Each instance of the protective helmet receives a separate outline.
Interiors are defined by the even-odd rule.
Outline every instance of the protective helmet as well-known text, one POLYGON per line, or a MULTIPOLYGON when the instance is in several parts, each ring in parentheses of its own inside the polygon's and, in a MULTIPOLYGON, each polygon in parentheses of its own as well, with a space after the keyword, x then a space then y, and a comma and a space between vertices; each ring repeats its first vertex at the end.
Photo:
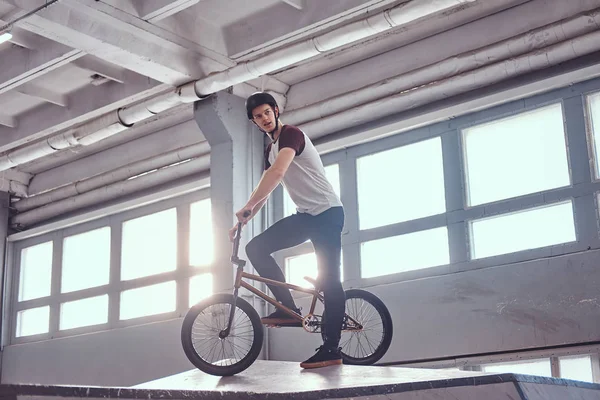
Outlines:
POLYGON ((273 107, 273 109, 278 106, 276 101, 273 96, 268 93, 264 92, 257 92, 248 97, 245 103, 247 112, 248 119, 252 120, 253 118, 252 112, 255 108, 264 104, 267 104, 273 107))

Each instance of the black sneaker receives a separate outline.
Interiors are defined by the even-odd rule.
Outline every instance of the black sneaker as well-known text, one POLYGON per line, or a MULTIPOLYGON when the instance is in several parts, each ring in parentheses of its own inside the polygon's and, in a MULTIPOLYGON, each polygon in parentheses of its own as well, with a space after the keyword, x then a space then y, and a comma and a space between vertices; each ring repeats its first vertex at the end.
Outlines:
MULTIPOLYGON (((278 308, 276 311, 265 317, 261 318, 261 323, 268 326, 274 326, 297 327, 302 327, 302 321, 294 318, 284 311, 278 308)), ((291 308, 291 310, 295 312, 301 316, 301 310, 297 308, 291 308)))
POLYGON ((305 369, 309 369, 318 368, 342 364, 342 358, 340 352, 341 348, 328 348, 324 346, 321 346, 315 350, 317 350, 316 354, 307 360, 301 363, 300 366, 305 369))

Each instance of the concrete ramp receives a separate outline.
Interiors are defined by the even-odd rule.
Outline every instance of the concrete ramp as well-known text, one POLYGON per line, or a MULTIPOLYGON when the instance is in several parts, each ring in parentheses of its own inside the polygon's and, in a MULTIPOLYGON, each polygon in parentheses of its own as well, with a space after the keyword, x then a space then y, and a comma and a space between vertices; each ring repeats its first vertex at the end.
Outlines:
POLYGON ((312 370, 302 370, 296 362, 258 361, 242 373, 231 377, 215 377, 194 369, 183 373, 128 388, 87 387, 75 386, 0 385, 0 400, 13 400, 98 399, 116 398, 121 399, 217 399, 221 400, 292 399, 302 400, 327 399, 412 400, 600 400, 600 385, 566 380, 511 374, 488 374, 475 372, 445 371, 426 369, 383 367, 338 366, 312 370))

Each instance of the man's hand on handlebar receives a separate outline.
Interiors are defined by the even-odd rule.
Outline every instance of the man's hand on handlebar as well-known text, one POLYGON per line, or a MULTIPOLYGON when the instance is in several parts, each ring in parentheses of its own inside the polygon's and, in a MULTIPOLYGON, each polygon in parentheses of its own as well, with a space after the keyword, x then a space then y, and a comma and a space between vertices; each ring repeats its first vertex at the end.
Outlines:
POLYGON ((244 225, 249 221, 249 218, 252 214, 252 208, 251 208, 246 205, 236 213, 236 216, 239 222, 241 222, 243 226, 244 225))
POLYGON ((246 224, 249 220, 249 218, 252 214, 252 210, 246 206, 240 210, 236 213, 236 217, 237 217, 239 222, 234 225, 229 231, 229 239, 233 242, 237 232, 238 228, 246 224))

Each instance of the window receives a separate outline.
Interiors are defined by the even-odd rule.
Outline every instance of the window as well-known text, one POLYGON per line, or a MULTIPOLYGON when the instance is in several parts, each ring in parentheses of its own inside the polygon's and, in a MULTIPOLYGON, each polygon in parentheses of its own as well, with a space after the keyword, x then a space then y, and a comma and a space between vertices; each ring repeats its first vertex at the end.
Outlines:
POLYGON ((35 299, 51 295, 51 279, 53 251, 53 242, 51 241, 23 249, 21 253, 20 271, 18 300, 23 301, 35 299))
MULTIPOLYGON (((339 164, 331 164, 333 165, 326 166, 325 169, 326 176, 329 181, 333 187, 335 193, 340 197, 340 183, 339 168, 339 164)), ((284 216, 288 216, 294 214, 296 211, 296 207, 294 203, 288 193, 284 187, 284 216)))
POLYGON ((211 199, 207 199, 191 204, 190 209, 190 231, 189 254, 190 265, 195 266, 205 266, 212 263, 214 255, 214 248, 212 226, 211 203, 211 199))
POLYGON ((46 233, 31 246, 30 242, 16 242, 14 258, 18 264, 14 268, 14 290, 10 296, 15 300, 10 305, 11 345, 140 324, 172 318, 212 294, 214 277, 209 268, 213 261, 213 234, 211 210, 211 201, 206 190, 178 197, 166 199, 94 221, 82 223, 74 234, 69 228, 46 233), (189 216, 189 221, 181 220, 182 215, 189 216), (192 243, 188 250, 188 238, 192 243))
POLYGON ((68 302, 61 304, 60 315, 59 329, 63 330, 108 323, 108 295, 100 296, 68 302))
POLYGON ((595 161, 595 175, 597 179, 600 178, 600 92, 589 96, 587 100, 590 129, 592 133, 593 141, 594 145, 595 161))
POLYGON ((575 241, 576 239, 572 203, 570 201, 549 206, 516 212, 495 217, 487 218, 470 222, 472 243, 471 252, 473 258, 481 258, 575 241))
POLYGON ((375 240, 362 243, 361 250, 361 278, 369 278, 448 264, 449 260, 448 232, 446 227, 438 228, 375 240))
POLYGON ((39 307, 18 312, 16 326, 16 337, 20 337, 33 335, 47 333, 49 329, 49 324, 50 306, 45 306, 43 307, 39 307))
POLYGON ((173 208, 168 210, 123 222, 122 238, 121 280, 129 280, 176 270, 177 262, 177 210, 173 208))
POLYGON ((191 307, 212 294, 213 288, 212 274, 207 273, 191 277, 189 284, 189 307, 191 307))
POLYGON ((176 285, 175 281, 172 281, 164 283, 128 290, 121 293, 120 319, 124 320, 158 314, 175 311, 176 307, 176 285))
POLYGON ((538 359, 540 360, 535 360, 515 362, 500 363, 494 364, 482 365, 482 371, 489 373, 510 373, 532 375, 537 376, 552 377, 551 366, 550 359, 538 359))
POLYGON ((468 205, 473 206, 570 185, 562 107, 561 103, 462 130, 463 137, 468 205))
POLYGON ((445 195, 441 137, 436 138, 362 157, 357 160, 357 175, 359 219, 360 229, 367 229, 407 221, 438 214, 445 212, 445 195))
MULTIPOLYGON (((286 282, 292 284, 302 287, 308 288, 312 288, 312 285, 304 277, 306 276, 314 279, 318 279, 318 268, 316 254, 314 252, 310 253, 291 257, 285 259, 286 277, 286 282)), ((343 257, 341 257, 340 264, 340 278, 343 283, 343 257)))
POLYGON ((64 238, 63 251, 61 286, 61 292, 66 293, 98 286, 109 284, 110 266, 110 250, 111 232, 109 227, 103 228, 64 238))
POLYGON ((587 382, 593 382, 592 361, 591 356, 586 355, 584 356, 576 356, 560 357, 559 360, 560 378, 569 379, 587 382))

